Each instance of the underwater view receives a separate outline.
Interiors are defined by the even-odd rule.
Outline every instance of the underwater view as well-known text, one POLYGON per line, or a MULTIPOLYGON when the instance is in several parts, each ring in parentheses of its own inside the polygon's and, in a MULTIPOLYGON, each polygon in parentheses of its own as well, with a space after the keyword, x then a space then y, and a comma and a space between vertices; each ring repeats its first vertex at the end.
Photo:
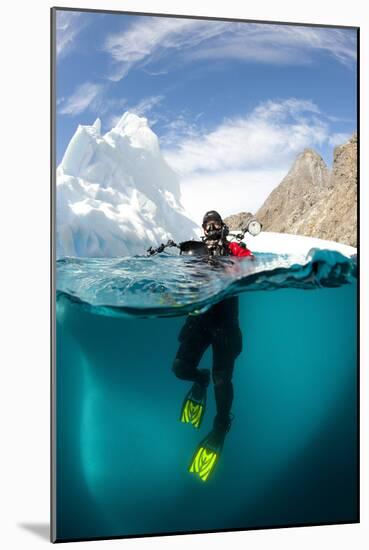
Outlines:
MULTIPOLYGON (((357 521, 357 406, 356 259, 331 250, 312 249, 307 255, 256 253, 253 261, 224 257, 210 263, 199 257, 183 257, 169 251, 158 255, 115 258, 61 258, 57 261, 56 422, 57 537, 64 540, 88 538, 228 530, 357 521), (218 305, 238 297, 239 324, 244 345, 234 364, 232 422, 212 476, 202 477, 189 469, 195 449, 212 427, 216 412, 213 382, 209 385, 204 419, 198 428, 181 420, 181 407, 192 382, 177 378, 172 369, 179 345, 179 336, 186 319, 203 319, 218 305)), ((212 369, 212 351, 210 345, 200 362, 200 369, 212 369)))

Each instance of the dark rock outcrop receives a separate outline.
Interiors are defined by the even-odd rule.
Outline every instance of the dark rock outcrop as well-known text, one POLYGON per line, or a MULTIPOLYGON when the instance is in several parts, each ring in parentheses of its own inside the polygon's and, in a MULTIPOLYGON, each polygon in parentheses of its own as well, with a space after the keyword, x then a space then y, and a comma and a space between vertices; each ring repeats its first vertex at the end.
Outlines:
POLYGON ((237 231, 241 231, 243 228, 247 226, 248 222, 254 217, 252 213, 246 212, 241 212, 241 213, 234 215, 229 216, 224 219, 224 221, 230 229, 230 230, 237 231))

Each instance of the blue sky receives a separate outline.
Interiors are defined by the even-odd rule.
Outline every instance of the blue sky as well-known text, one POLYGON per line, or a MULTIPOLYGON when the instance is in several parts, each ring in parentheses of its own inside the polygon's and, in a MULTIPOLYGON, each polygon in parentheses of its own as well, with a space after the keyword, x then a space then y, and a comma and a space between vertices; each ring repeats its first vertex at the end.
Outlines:
POLYGON ((210 193, 213 198, 213 206, 222 206, 225 214, 246 209, 255 210, 287 172, 296 155, 306 147, 313 147, 331 165, 334 146, 347 140, 356 129, 356 30, 344 29, 153 17, 102 13, 57 11, 57 163, 61 161, 66 147, 79 124, 91 124, 100 116, 103 131, 108 131, 127 109, 147 118, 153 130, 159 137, 164 156, 182 178, 181 187, 184 205, 193 217, 198 217, 210 193), (198 193, 197 207, 193 205, 194 193, 198 193))

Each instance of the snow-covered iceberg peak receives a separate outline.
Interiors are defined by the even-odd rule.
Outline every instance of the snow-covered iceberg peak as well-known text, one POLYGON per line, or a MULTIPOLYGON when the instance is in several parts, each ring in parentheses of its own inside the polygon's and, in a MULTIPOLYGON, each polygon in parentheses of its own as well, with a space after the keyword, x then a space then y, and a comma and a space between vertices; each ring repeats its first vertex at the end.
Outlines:
POLYGON ((97 135, 100 135, 101 133, 101 120, 98 118, 97 118, 91 128, 91 129, 95 131, 97 135))
POLYGON ((159 141, 155 133, 151 130, 145 117, 140 117, 133 113, 129 112, 125 112, 117 124, 112 130, 111 133, 115 133, 128 138, 132 147, 141 148, 158 155, 159 149, 159 141))
POLYGON ((166 162, 161 153, 158 138, 148 125, 147 119, 128 112, 122 116, 117 125, 104 135, 101 135, 101 123, 98 118, 91 126, 79 125, 66 150, 62 161, 57 170, 57 256, 70 256, 109 257, 142 253, 148 246, 157 244, 168 239, 185 240, 195 236, 196 226, 186 215, 181 204, 179 178, 166 162))

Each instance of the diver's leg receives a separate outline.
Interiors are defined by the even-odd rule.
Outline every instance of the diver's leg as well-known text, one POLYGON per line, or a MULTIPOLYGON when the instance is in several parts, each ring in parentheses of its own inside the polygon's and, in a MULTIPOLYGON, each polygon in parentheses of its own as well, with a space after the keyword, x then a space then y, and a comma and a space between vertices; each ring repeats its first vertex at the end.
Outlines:
POLYGON ((197 429, 200 427, 205 413, 206 405, 206 394, 210 379, 210 371, 207 369, 197 369, 203 354, 210 343, 210 336, 205 328, 202 324, 200 319, 194 320, 189 318, 186 322, 179 335, 180 346, 173 364, 173 370, 177 377, 183 380, 192 381, 192 386, 186 395, 182 405, 180 416, 181 422, 193 425, 197 429))
POLYGON ((215 331, 212 344, 213 350, 213 379, 217 413, 214 422, 214 427, 229 429, 230 421, 230 416, 234 393, 232 381, 234 367, 236 358, 240 353, 242 349, 242 335, 239 326, 234 326, 220 327, 215 331))
POLYGON ((180 345, 173 363, 172 369, 175 375, 180 379, 196 382, 202 386, 207 386, 209 381, 209 375, 208 371, 198 369, 199 362, 210 343, 210 336, 209 332, 203 325, 200 318, 193 319, 189 317, 183 327, 179 335, 180 345))
POLYGON ((235 360, 241 349, 241 332, 237 324, 232 331, 229 325, 219 325, 214 332, 212 341, 213 353, 213 376, 217 413, 214 422, 213 428, 207 436, 201 441, 194 454, 188 470, 198 476, 205 482, 211 477, 221 454, 226 436, 231 424, 231 409, 233 398, 233 391, 232 378, 235 360))

